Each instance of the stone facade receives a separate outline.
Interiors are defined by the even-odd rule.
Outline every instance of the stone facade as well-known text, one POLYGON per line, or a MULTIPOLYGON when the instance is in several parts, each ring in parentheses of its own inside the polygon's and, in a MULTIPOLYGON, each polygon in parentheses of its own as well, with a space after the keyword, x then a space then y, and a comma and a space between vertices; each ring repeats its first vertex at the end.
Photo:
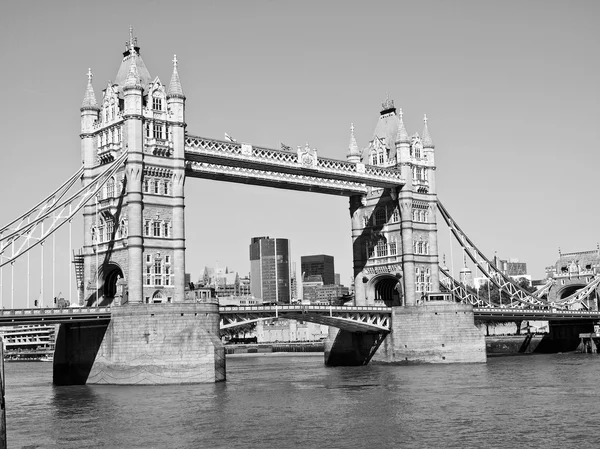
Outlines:
POLYGON ((87 185, 126 151, 127 161, 84 208, 84 275, 79 287, 83 304, 111 304, 116 292, 117 281, 122 278, 126 284, 122 302, 146 303, 179 302, 185 300, 185 253, 184 206, 185 158, 184 149, 185 101, 178 75, 175 57, 170 86, 164 86, 158 77, 151 77, 140 54, 136 39, 131 36, 114 82, 109 82, 104 90, 101 102, 97 105, 89 73, 87 90, 81 110, 82 144, 82 157, 84 164, 83 184, 87 185))
POLYGON ((350 198, 350 212, 352 223, 353 259, 355 282, 355 305, 415 305, 424 293, 438 290, 439 281, 437 243, 435 169, 434 146, 428 130, 426 117, 422 135, 416 133, 410 138, 404 126, 402 111, 398 114, 391 99, 384 102, 373 138, 361 153, 352 132, 347 160, 351 161, 397 169, 401 172, 406 185, 391 189, 371 188, 366 196, 355 196, 350 198))
MULTIPOLYGON (((564 253, 559 250, 559 257, 555 264, 550 266, 546 267, 546 273, 547 279, 553 279, 554 283, 548 292, 547 299, 552 302, 568 297, 591 282, 600 271, 600 247, 595 250, 568 253, 564 253)), ((596 292, 588 301, 588 308, 597 309, 598 305, 598 296, 596 292)))

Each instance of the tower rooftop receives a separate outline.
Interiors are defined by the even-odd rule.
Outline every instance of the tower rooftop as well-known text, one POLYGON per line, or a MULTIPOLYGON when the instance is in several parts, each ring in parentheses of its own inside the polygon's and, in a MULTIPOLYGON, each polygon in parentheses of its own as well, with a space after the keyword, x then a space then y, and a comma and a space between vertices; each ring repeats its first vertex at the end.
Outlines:
POLYGON ((126 50, 123 54, 123 58, 113 84, 117 84, 121 90, 126 83, 132 64, 135 63, 138 75, 143 88, 145 91, 152 80, 149 72, 140 54, 140 48, 137 44, 137 37, 133 37, 133 30, 130 26, 130 38, 128 42, 126 42, 126 50))

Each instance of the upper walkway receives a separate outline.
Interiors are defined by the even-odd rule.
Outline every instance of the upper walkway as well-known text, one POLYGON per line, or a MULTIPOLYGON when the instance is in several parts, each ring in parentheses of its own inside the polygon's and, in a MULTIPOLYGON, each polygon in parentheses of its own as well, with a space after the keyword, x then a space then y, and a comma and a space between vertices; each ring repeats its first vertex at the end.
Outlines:
POLYGON ((186 176, 204 178, 289 189, 348 196, 366 194, 369 187, 386 188, 402 187, 406 182, 399 170, 363 164, 318 157, 316 150, 298 148, 296 152, 265 148, 242 143, 232 142, 188 135, 185 142, 186 176))

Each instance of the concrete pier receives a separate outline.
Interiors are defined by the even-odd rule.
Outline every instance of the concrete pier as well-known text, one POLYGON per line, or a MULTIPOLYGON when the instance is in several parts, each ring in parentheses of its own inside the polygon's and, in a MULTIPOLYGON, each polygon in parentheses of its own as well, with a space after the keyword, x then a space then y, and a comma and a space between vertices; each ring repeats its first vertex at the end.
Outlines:
POLYGON ((431 363, 486 363, 486 347, 485 338, 474 324, 473 306, 447 301, 430 301, 414 306, 393 307, 390 333, 354 333, 330 328, 330 334, 325 344, 325 364, 329 366, 355 366, 370 363, 396 364, 431 363))
POLYGON ((423 363, 486 363, 485 338, 474 324, 473 306, 445 301, 429 301, 417 306, 409 307, 396 307, 392 313, 392 331, 383 342, 373 357, 372 363, 387 363, 400 364, 423 363))
POLYGON ((173 303, 169 304, 131 304, 112 308, 112 320, 106 325, 88 325, 84 323, 61 325, 55 348, 53 380, 56 385, 86 384, 174 384, 216 382, 225 380, 226 372, 224 348, 219 337, 219 318, 218 305, 210 303, 173 303))
POLYGON ((474 318, 471 306, 447 301, 431 301, 420 305, 394 308, 392 316, 392 331, 383 342, 372 358, 372 363, 408 364, 415 363, 486 363, 486 350, 485 339, 474 324, 474 318))

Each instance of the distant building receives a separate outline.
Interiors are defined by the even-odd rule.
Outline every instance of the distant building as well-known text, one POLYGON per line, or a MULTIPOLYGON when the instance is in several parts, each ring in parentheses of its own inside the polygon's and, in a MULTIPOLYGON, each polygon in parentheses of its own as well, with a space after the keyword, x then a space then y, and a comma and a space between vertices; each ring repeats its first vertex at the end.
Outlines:
POLYGON ((342 285, 341 282, 341 277, 339 273, 335 273, 334 276, 335 281, 335 285, 342 285))
POLYGON ((323 304, 331 304, 337 302, 341 298, 345 296, 349 295, 349 288, 339 285, 324 285, 315 287, 316 303, 323 304))
POLYGON ((303 277, 308 276, 321 275, 324 285, 332 285, 336 284, 334 265, 334 257, 332 256, 320 254, 322 255, 317 255, 301 256, 301 272, 303 273, 303 277))
POLYGON ((58 325, 51 325, 41 324, 39 325, 27 325, 7 326, 0 328, 0 335, 3 339, 5 348, 5 357, 9 360, 34 360, 53 356, 58 325))
POLYGON ((296 263, 292 261, 292 269, 290 279, 291 300, 294 301, 300 298, 299 289, 299 288, 296 271, 296 263))
POLYGON ((276 320, 258 321, 255 332, 259 343, 272 342, 318 341, 328 337, 328 326, 307 322, 299 322, 295 320, 290 320, 280 319, 276 320))
POLYGON ((213 289, 216 297, 239 296, 246 296, 251 294, 250 289, 250 279, 247 277, 240 277, 237 272, 230 272, 227 267, 223 268, 219 268, 205 267, 202 277, 196 282, 195 287, 209 287, 213 289))
MULTIPOLYGON (((507 260, 502 260, 495 256, 493 262, 500 272, 518 282, 522 279, 524 279, 528 281, 531 286, 532 283, 532 277, 527 272, 527 264, 518 260, 518 259, 511 258, 507 260)), ((476 290, 486 285, 490 280, 486 277, 475 277, 472 282, 472 285, 476 290)), ((461 278, 463 275, 463 270, 461 270, 461 278)))
POLYGON ((321 275, 313 275, 309 276, 305 276, 302 283, 302 301, 310 301, 311 304, 317 302, 317 288, 324 285, 321 275))
POLYGON ((268 237, 255 237, 251 239, 251 243, 249 248, 251 269, 250 276, 250 285, 251 295, 256 298, 260 298, 265 302, 271 302, 287 304, 291 302, 290 248, 288 239, 278 238, 272 238, 268 237))
POLYGON ((527 275, 527 266, 525 262, 521 262, 517 259, 502 260, 496 257, 495 258, 495 264, 498 269, 504 274, 511 277, 518 276, 522 276, 527 275))

